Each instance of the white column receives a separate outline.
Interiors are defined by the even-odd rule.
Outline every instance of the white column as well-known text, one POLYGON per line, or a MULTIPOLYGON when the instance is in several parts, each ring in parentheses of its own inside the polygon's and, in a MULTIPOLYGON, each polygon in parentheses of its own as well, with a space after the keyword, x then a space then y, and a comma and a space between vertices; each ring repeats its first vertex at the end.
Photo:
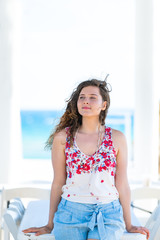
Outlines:
POLYGON ((0 184, 14 182, 17 176, 19 165, 22 157, 21 154, 21 135, 19 103, 19 89, 20 81, 19 74, 20 68, 19 64, 20 54, 19 47, 20 49, 20 37, 19 39, 20 31, 20 14, 19 0, 1 0, 0 3, 0 68, 0 128, 0 184))
POLYGON ((153 16, 153 9, 154 5, 152 0, 136 0, 136 9, 135 7, 136 15, 136 21, 135 32, 136 36, 135 57, 135 116, 134 149, 134 157, 136 172, 138 178, 144 180, 148 178, 157 179, 158 177, 158 111, 159 107, 158 104, 157 87, 155 79, 153 63, 154 63, 153 54, 154 47, 153 46, 154 32, 153 23, 154 25, 153 16))

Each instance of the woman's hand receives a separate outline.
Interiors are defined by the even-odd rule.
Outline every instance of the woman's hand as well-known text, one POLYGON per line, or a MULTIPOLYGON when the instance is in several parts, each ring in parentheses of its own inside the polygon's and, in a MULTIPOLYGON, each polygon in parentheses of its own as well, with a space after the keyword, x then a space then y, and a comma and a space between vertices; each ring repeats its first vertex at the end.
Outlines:
POLYGON ((139 226, 135 226, 131 225, 132 226, 128 229, 127 230, 128 232, 133 233, 139 233, 143 234, 147 236, 147 239, 149 239, 149 234, 150 236, 149 231, 147 228, 139 226))
POLYGON ((45 225, 47 226, 38 227, 40 228, 34 227, 23 230, 24 233, 35 233, 36 237, 37 236, 44 234, 48 234, 51 233, 51 232, 53 228, 53 226, 45 225))

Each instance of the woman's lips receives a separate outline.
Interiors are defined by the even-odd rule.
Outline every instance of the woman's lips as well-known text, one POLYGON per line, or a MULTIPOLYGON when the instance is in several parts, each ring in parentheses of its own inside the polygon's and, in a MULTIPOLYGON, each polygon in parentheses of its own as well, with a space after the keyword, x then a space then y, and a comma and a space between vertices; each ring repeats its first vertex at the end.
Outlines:
POLYGON ((84 107, 81 109, 91 109, 88 107, 84 107))

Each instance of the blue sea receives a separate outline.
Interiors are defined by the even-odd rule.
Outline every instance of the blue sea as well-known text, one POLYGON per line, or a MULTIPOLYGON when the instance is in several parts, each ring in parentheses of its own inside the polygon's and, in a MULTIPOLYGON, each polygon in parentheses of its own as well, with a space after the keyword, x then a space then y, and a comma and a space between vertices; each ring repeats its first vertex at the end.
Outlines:
MULTIPOLYGON (((63 112, 54 110, 46 111, 39 110, 35 111, 25 110, 21 110, 21 125, 22 135, 23 157, 25 159, 51 159, 51 152, 48 150, 44 150, 45 144, 54 127, 58 122, 63 112)), ((118 130, 122 131, 127 137, 127 141, 130 149, 132 148, 133 142, 134 115, 132 110, 119 110, 117 111, 115 110, 108 114, 106 121, 106 125, 118 130)))

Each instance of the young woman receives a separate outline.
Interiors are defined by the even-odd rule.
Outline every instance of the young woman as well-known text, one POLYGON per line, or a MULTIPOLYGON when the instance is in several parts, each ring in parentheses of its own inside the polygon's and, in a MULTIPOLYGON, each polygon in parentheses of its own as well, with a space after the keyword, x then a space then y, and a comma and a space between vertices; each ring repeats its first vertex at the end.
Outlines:
POLYGON ((106 81, 101 81, 93 79, 80 83, 77 88, 72 94, 68 102, 65 113, 63 115, 53 134, 49 137, 48 144, 52 150, 52 158, 54 177, 51 189, 49 222, 46 226, 39 228, 31 228, 23 231, 26 233, 34 232, 38 235, 49 233, 54 229, 55 240, 120 240, 125 228, 130 232, 138 232, 144 234, 149 238, 149 230, 140 226, 139 227, 131 225, 130 202, 130 191, 127 176, 127 148, 125 136, 119 131, 105 126, 105 121, 110 103, 109 91, 106 81))

